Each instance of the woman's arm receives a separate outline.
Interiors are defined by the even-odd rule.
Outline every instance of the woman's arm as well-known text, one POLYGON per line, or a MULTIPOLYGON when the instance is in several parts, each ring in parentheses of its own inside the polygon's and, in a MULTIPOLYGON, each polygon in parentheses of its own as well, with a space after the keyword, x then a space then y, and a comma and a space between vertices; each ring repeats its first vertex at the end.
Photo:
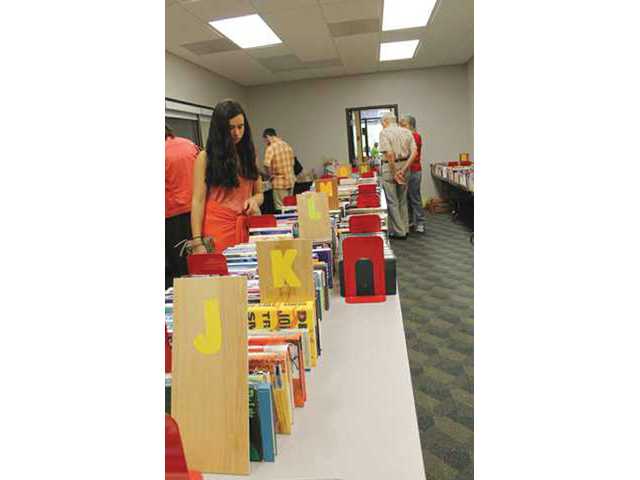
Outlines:
POLYGON ((263 203, 264 199, 262 192, 262 182, 259 176, 258 178, 254 183, 252 192, 252 196, 245 200, 243 210, 244 213, 250 215, 260 215, 260 207, 263 203))
POLYGON ((192 199, 191 218, 192 240, 193 253, 207 253, 202 241, 202 225, 203 221, 206 196, 206 183, 205 179, 206 163, 206 151, 202 151, 198 156, 194 164, 193 179, 193 188, 192 199))
POLYGON ((259 176, 258 178, 254 184, 254 188, 253 192, 258 206, 262 206, 263 202, 264 202, 263 187, 262 179, 259 176))

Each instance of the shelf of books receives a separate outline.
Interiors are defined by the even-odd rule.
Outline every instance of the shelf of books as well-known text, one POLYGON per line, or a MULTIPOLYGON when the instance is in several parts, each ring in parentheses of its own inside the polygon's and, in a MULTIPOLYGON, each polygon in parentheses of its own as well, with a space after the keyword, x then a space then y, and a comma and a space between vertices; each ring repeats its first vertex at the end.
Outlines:
POLYGON ((472 193, 474 192, 474 169, 473 165, 463 166, 450 166, 446 164, 435 163, 431 165, 431 172, 432 176, 462 190, 472 193))
MULTIPOLYGON (((425 479, 401 312, 395 284, 395 260, 386 235, 386 210, 377 178, 351 177, 297 196, 297 206, 276 217, 276 227, 251 228, 249 242, 224 250, 229 276, 191 276, 178 279, 165 294, 165 320, 172 344, 172 372, 166 375, 167 410, 180 426, 188 468, 202 471, 205 479, 237 479, 239 474, 252 479, 425 479), (383 303, 348 303, 344 290, 343 241, 364 235, 349 228, 363 211, 374 218, 378 230, 369 235, 382 239, 386 269, 386 297, 383 303)), ((367 294, 368 270, 364 268, 355 278, 363 284, 356 293, 367 294)))

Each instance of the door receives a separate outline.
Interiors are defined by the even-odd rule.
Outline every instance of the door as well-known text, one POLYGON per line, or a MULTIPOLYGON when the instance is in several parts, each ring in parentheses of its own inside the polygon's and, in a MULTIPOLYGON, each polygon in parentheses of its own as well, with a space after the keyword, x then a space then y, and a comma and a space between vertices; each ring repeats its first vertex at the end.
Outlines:
POLYGON ((371 150, 379 141, 379 136, 382 129, 381 118, 384 113, 391 112, 398 118, 398 109, 397 105, 383 105, 381 106, 346 108, 347 124, 348 152, 349 161, 352 165, 356 165, 360 163, 367 162, 371 157, 371 150))

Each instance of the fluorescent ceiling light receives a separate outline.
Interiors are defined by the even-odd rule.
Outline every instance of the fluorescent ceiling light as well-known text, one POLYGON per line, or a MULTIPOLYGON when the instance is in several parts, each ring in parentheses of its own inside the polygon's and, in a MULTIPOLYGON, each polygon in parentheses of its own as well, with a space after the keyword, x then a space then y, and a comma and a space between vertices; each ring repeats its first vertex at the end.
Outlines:
POLYGON ((264 21, 260 16, 256 14, 219 20, 210 21, 209 24, 233 42, 242 48, 250 48, 283 43, 278 37, 264 21))
POLYGON ((384 4, 382 28, 383 31, 420 27, 426 26, 436 1, 437 0, 384 0, 384 4))
POLYGON ((394 60, 407 59, 412 58, 420 40, 409 40, 407 41, 389 42, 380 44, 380 62, 394 60))

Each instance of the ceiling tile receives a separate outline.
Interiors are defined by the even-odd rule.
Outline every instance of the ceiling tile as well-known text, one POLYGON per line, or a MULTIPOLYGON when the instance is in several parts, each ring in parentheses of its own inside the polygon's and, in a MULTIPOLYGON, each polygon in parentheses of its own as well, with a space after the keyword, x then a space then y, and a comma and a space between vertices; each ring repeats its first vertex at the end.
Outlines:
POLYGON ((269 13, 287 10, 301 8, 299 7, 316 6, 316 0, 251 0, 257 11, 261 13, 269 13))
POLYGON ((201 64, 202 57, 191 52, 180 46, 175 47, 167 47, 166 50, 171 53, 186 60, 190 62, 201 66, 210 70, 206 66, 201 64))
POLYGON ((367 34, 335 38, 336 46, 345 66, 347 73, 352 74, 359 73, 362 69, 371 68, 376 69, 378 64, 379 38, 379 33, 367 34))
POLYGON ((427 28, 423 27, 418 27, 420 28, 415 28, 399 30, 391 31, 381 32, 381 42, 390 42, 410 40, 423 38, 427 32, 427 28))
POLYGON ((273 74, 267 69, 252 58, 243 50, 232 51, 219 53, 199 57, 200 61, 199 64, 203 65, 222 76, 233 80, 242 85, 254 84, 269 81, 273 79, 273 74))
POLYGON ((408 69, 413 68, 417 68, 417 63, 415 59, 410 59, 408 60, 402 60, 392 61, 378 62, 378 71, 390 71, 408 69))
POLYGON ((335 58, 337 54, 327 26, 323 18, 319 6, 313 6, 307 8, 264 14, 264 19, 276 33, 302 61, 314 61, 335 58))
POLYGON ((282 44, 263 46, 265 47, 258 47, 245 50, 252 58, 259 59, 266 58, 275 57, 293 54, 292 50, 288 46, 283 43, 282 44))
POLYGON ((228 51, 237 50, 241 48, 226 38, 221 38, 202 42, 191 43, 180 45, 184 48, 197 55, 203 55, 228 51))
POLYGON ((314 69, 332 67, 342 67, 342 62, 340 58, 336 58, 327 60, 304 62, 294 55, 285 55, 281 56, 261 59, 257 60, 267 68, 274 73, 286 71, 314 69))
POLYGON ((255 9, 249 0, 200 0, 196 1, 182 3, 183 7, 198 17, 206 23, 212 20, 217 19, 241 16, 257 13, 255 9))
POLYGON ((315 69, 286 72, 281 72, 274 75, 278 81, 291 81, 315 78, 334 77, 346 75, 343 67, 330 67, 328 68, 315 69))
POLYGON ((166 7, 165 22, 165 47, 176 46, 183 44, 216 39, 221 38, 212 28, 184 9, 178 4, 174 4, 166 7))
POLYGON ((325 18, 328 23, 332 23, 371 18, 382 18, 382 0, 341 0, 335 2, 320 4, 322 11, 325 18))
POLYGON ((465 63, 473 56, 474 46, 473 13, 473 0, 461 0, 457 2, 442 2, 432 17, 431 21, 423 35, 415 57, 421 66, 451 65, 465 63))
POLYGON ((334 38, 367 33, 376 33, 380 31, 380 21, 377 17, 373 19, 353 20, 335 23, 329 23, 328 26, 331 34, 334 38))

